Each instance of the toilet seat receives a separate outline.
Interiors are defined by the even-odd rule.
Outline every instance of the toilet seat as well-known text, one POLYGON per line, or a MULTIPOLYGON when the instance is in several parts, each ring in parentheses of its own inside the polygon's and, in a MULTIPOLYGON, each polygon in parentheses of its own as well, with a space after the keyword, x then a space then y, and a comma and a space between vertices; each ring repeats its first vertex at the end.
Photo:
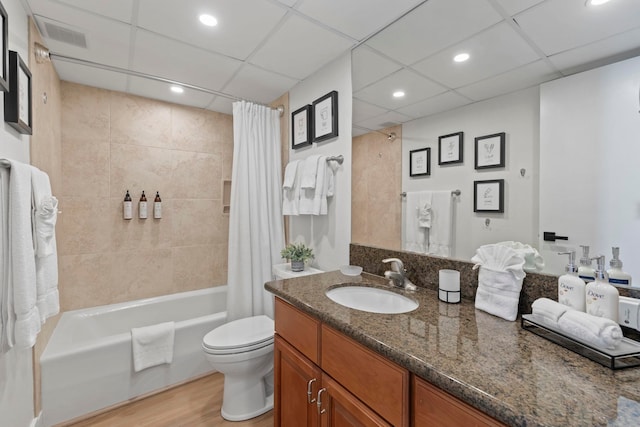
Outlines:
POLYGON ((274 323, 272 319, 265 315, 260 315, 236 320, 223 325, 207 333, 203 339, 203 347, 206 353, 217 355, 245 353, 265 347, 273 344, 274 336, 274 323))

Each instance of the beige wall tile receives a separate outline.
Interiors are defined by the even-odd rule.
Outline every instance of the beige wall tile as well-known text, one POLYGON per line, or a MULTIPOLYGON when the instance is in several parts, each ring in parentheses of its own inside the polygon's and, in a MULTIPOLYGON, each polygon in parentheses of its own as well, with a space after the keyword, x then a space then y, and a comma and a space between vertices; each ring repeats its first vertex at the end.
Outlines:
POLYGON ((110 135, 110 115, 109 92, 105 90, 67 82, 62 82, 61 90, 62 106, 62 116, 61 125, 63 138, 72 137, 76 139, 84 139, 88 141, 101 142, 108 142, 110 135))
POLYGON ((144 189, 148 200, 150 195, 158 191, 167 198, 175 197, 172 186, 174 162, 173 157, 175 153, 173 150, 150 147, 144 147, 115 143, 111 143, 110 179, 111 183, 111 197, 117 198, 124 197, 126 190, 129 189, 133 201, 138 201, 144 189))
POLYGON ((227 243, 219 243, 214 245, 213 246, 213 250, 212 257, 214 269, 213 284, 216 285, 227 284, 228 262, 228 247, 227 243))
POLYGON ((79 139, 68 137, 62 141, 62 157, 64 161, 62 165, 63 187, 62 195, 71 197, 84 195, 89 196, 108 197, 110 191, 109 184, 110 146, 109 142, 93 143, 84 139, 79 139))
POLYGON ((214 278, 216 274, 215 267, 212 257, 214 250, 214 245, 203 245, 201 246, 195 246, 175 247, 172 249, 173 271, 173 280, 175 292, 187 290, 199 289, 215 285, 214 278))
POLYGON ((221 155, 181 151, 172 151, 173 163, 173 170, 170 194, 174 197, 184 199, 221 199, 222 165, 221 155))
POLYGON ((167 148, 171 148, 171 108, 169 104, 131 95, 111 91, 110 101, 111 115, 111 142, 115 143, 167 148))
POLYGON ((71 255, 109 252, 110 247, 111 231, 109 213, 110 199, 104 198, 85 196, 87 197, 64 197, 60 199, 59 208, 63 213, 58 217, 57 229, 57 239, 59 255, 71 255))
POLYGON ((99 305, 115 300, 120 290, 115 285, 119 282, 113 282, 111 276, 112 256, 108 253, 100 253, 96 254, 59 256, 59 282, 60 308, 62 312, 77 309, 99 305))
POLYGON ((172 106, 171 113, 171 136, 172 148, 179 150, 206 153, 212 153, 221 154, 222 146, 219 133, 227 132, 219 125, 218 121, 212 119, 210 111, 203 110, 184 106, 172 106))
POLYGON ((173 217, 172 226, 173 228, 172 239, 174 246, 184 246, 213 244, 223 241, 224 237, 221 229, 222 223, 222 206, 220 201, 210 200, 174 199, 173 202, 173 217))
POLYGON ((173 280, 173 270, 171 249, 165 249, 140 250, 128 252, 120 252, 113 255, 113 262, 111 266, 110 277, 112 283, 118 283, 119 292, 110 303, 128 301, 174 293, 173 280))
POLYGON ((111 219, 110 230, 111 228, 111 246, 110 250, 114 252, 129 251, 140 249, 147 250, 161 248, 170 248, 172 244, 172 201, 166 199, 162 201, 162 219, 153 219, 153 202, 154 196, 150 195, 148 199, 148 219, 139 219, 138 214, 138 202, 133 203, 133 219, 129 220, 123 220, 123 198, 111 198, 109 215, 111 219))

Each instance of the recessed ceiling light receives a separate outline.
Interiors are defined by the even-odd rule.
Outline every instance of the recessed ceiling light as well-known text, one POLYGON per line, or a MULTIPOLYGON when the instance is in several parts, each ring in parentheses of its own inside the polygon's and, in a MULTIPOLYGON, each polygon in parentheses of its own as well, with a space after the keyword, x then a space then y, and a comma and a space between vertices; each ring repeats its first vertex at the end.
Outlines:
POLYGON ((404 97, 405 96, 405 92, 400 90, 393 92, 393 97, 398 98, 404 97))
POLYGON ((587 0, 586 5, 589 6, 598 6, 606 3, 610 1, 611 0, 587 0))
POLYGON ((471 56, 467 53, 461 53, 459 54, 458 54, 453 58, 455 62, 462 62, 467 61, 470 57, 471 56))
POLYGON ((175 93, 183 93, 184 91, 184 89, 182 87, 178 86, 171 86, 171 91, 175 93))
POLYGON ((203 14, 199 16, 199 19, 201 23, 207 26, 212 26, 210 27, 216 26, 218 22, 216 18, 214 16, 207 14, 203 14))

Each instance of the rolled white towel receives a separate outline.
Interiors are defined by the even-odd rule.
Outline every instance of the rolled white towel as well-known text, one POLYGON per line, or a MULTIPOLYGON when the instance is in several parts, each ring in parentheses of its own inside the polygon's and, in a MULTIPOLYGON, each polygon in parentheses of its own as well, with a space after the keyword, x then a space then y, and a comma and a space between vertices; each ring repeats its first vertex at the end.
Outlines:
POLYGON ((568 310, 559 318, 558 325, 561 330, 574 337, 589 344, 602 348, 615 349, 621 341, 623 336, 620 326, 615 321, 605 318, 595 316, 575 310, 568 310))
POLYGON ((541 317, 555 325, 563 314, 564 314, 571 308, 552 300, 548 298, 538 298, 533 302, 532 307, 532 313, 541 317))

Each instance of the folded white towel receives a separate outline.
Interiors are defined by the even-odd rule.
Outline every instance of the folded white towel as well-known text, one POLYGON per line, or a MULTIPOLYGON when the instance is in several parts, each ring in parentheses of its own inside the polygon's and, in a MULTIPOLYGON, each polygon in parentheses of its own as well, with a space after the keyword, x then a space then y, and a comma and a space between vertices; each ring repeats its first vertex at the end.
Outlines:
POLYGON ((547 321, 555 325, 563 314, 565 314, 567 310, 572 309, 569 307, 552 300, 548 298, 538 298, 533 302, 532 307, 532 313, 543 318, 547 321))
POLYGON ((134 370, 137 372, 146 368, 158 365, 172 362, 173 358, 173 353, 175 330, 175 322, 166 322, 145 327, 131 329, 133 359, 134 363, 134 370))
POLYGON ((314 191, 313 203, 313 207, 312 209, 313 215, 327 215, 327 205, 326 196, 328 181, 327 177, 328 169, 327 156, 320 156, 318 160, 318 167, 316 177, 316 183, 314 191))
POLYGON ((451 256, 452 240, 453 210, 453 205, 451 191, 436 191, 432 193, 431 208, 431 225, 429 229, 429 253, 440 256, 447 257, 451 256))
POLYGON ((303 168, 301 178, 301 189, 314 189, 317 182, 316 177, 318 169, 320 155, 311 155, 305 159, 302 165, 303 168))
POLYGON ((37 306, 36 273, 34 243, 31 223, 32 219, 31 210, 32 203, 31 174, 32 167, 17 161, 11 161, 9 192, 10 225, 11 277, 9 284, 9 302, 13 307, 9 311, 8 327, 13 329, 13 338, 8 334, 9 344, 24 348, 32 347, 41 328, 41 321, 37 306))
POLYGON ((575 310, 569 310, 561 316, 558 322, 559 328, 566 333, 584 342, 601 348, 614 349, 618 346, 622 339, 623 335, 620 327, 615 321, 605 318, 595 316, 575 310))
POLYGON ((300 161, 298 160, 293 160, 286 165, 283 182, 283 189, 289 190, 293 188, 295 181, 298 168, 300 161))
POLYGON ((431 192, 423 191, 421 192, 407 192, 405 200, 404 213, 404 224, 402 240, 402 249, 409 251, 421 253, 427 253, 429 244, 428 240, 429 236, 429 230, 418 226, 418 211, 420 202, 430 196, 431 192))
POLYGON ((509 247, 515 250, 523 256, 525 263, 523 267, 524 271, 529 272, 542 271, 545 265, 544 260, 537 250, 530 245, 515 241, 506 241, 497 243, 497 245, 501 245, 509 247))
POLYGON ((42 324, 49 318, 59 313, 58 275, 57 252, 55 234, 55 228, 58 202, 56 198, 51 195, 51 188, 48 175, 36 168, 32 167, 32 185, 34 240, 36 248, 36 276, 37 304, 42 324))

